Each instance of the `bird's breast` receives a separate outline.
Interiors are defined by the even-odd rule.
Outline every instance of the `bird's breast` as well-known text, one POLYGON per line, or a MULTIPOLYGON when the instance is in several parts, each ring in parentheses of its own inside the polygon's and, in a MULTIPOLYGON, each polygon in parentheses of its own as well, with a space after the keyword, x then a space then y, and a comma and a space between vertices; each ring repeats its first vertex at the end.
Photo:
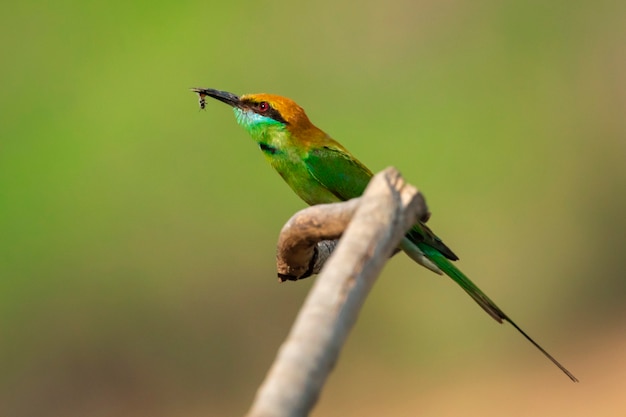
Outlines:
POLYGON ((291 147, 282 148, 274 144, 260 143, 259 147, 270 164, 279 174, 296 194, 307 203, 311 205, 337 202, 341 200, 322 185, 311 173, 305 162, 304 157, 295 149, 291 147))

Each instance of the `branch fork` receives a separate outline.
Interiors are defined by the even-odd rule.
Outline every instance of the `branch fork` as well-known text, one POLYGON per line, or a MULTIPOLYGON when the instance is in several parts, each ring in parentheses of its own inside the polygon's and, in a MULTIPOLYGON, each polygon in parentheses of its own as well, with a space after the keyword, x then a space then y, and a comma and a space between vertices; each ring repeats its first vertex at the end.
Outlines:
POLYGON ((286 340, 280 348, 275 361, 258 391, 247 417, 281 417, 306 416, 316 403, 324 383, 335 364, 342 347, 366 297, 388 258, 397 251, 398 245, 408 229, 420 219, 425 222, 429 215, 424 198, 416 188, 406 183, 396 168, 388 168, 373 177, 362 197, 345 202, 310 207, 295 214, 284 226, 279 237, 277 256, 278 277, 280 281, 296 280, 320 273, 306 299, 286 340))

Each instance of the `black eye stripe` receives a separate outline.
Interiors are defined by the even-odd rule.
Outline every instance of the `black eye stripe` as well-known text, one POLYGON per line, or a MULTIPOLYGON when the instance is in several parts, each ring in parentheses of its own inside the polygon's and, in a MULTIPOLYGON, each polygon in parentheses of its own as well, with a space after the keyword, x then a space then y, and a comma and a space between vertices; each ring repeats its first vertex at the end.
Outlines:
POLYGON ((259 114, 264 116, 269 117, 279 122, 285 124, 289 124, 282 116, 279 111, 274 108, 270 103, 263 101, 261 102, 251 102, 247 103, 249 108, 255 112, 259 114), (264 102, 267 106, 266 110, 261 108, 261 107, 264 102))
POLYGON ((288 123, 277 110, 270 106, 269 108, 264 114, 279 122, 286 124, 288 124, 288 123))

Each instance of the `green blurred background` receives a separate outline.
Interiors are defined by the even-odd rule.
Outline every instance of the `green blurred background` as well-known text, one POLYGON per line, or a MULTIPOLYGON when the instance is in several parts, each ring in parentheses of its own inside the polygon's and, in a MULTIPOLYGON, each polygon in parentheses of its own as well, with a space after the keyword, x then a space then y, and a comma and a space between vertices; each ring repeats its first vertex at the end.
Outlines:
POLYGON ((1 83, 0 150, 0 416, 210 416, 243 415, 314 280, 277 284, 273 251, 282 223, 304 206, 270 168, 224 104, 209 101, 203 113, 189 87, 211 87, 239 93, 270 92, 294 98, 307 110, 310 118, 376 171, 392 164, 425 193, 433 213, 432 226, 461 257, 460 266, 523 327, 583 381, 574 385, 509 326, 498 326, 448 279, 441 279, 399 255, 390 262, 373 291, 313 415, 321 416, 510 415, 624 416, 623 386, 626 369, 625 244, 626 218, 626 2, 608 1, 323 1, 306 4, 291 2, 61 2, 12 2, 0 6, 1 83))

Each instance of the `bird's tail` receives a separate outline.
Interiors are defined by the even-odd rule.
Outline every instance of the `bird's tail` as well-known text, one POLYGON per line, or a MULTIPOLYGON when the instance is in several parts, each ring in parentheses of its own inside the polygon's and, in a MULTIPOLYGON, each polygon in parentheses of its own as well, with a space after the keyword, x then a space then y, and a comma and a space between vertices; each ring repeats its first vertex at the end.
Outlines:
POLYGON ((458 284, 493 318, 500 323, 504 320, 510 321, 505 313, 497 307, 497 305, 490 299, 468 278, 447 259, 435 249, 423 244, 418 244, 418 246, 431 261, 458 284))
POLYGON ((578 382, 578 379, 537 343, 513 321, 485 294, 466 276, 457 268, 443 255, 435 249, 423 243, 418 243, 417 245, 429 260, 435 264, 438 268, 451 278, 465 290, 478 304, 481 307, 493 318, 500 323, 504 321, 508 322, 560 369, 574 382, 578 382))

